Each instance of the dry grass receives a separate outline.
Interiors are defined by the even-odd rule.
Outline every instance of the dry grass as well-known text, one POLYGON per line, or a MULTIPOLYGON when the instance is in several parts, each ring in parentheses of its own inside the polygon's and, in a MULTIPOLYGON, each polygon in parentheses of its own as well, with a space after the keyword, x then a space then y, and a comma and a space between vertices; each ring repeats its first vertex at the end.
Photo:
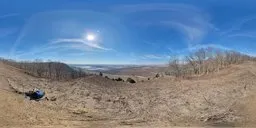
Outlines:
POLYGON ((256 79, 256 64, 252 63, 246 63, 242 65, 235 65, 218 73, 208 76, 203 76, 195 79, 178 81, 166 77, 138 83, 134 84, 130 84, 123 82, 118 82, 110 80, 97 76, 90 76, 72 81, 64 82, 51 81, 44 79, 35 78, 24 74, 15 69, 0 63, 1 88, 7 89, 8 83, 8 78, 13 87, 21 91, 26 91, 35 87, 45 89, 47 98, 56 97, 56 101, 47 101, 33 102, 25 100, 23 96, 1 90, 0 97, 0 113, 1 126, 32 126, 36 125, 41 126, 50 126, 59 127, 63 126, 72 127, 80 126, 87 127, 139 127, 156 126, 160 127, 171 126, 255 126, 256 114, 255 103, 256 79))

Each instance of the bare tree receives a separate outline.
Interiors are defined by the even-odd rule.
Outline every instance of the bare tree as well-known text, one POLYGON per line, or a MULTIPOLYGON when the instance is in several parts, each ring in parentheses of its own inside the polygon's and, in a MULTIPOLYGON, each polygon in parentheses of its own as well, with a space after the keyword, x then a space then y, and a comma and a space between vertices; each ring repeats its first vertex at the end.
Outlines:
POLYGON ((179 59, 175 56, 173 56, 170 61, 169 64, 170 70, 171 68, 171 73, 175 75, 177 77, 181 77, 182 73, 181 65, 179 59))
POLYGON ((30 75, 36 76, 37 77, 48 78, 58 80, 64 80, 73 79, 86 76, 86 73, 81 70, 83 69, 76 70, 63 63, 55 62, 44 62, 41 60, 38 59, 33 62, 26 61, 18 62, 17 62, 13 60, 5 60, 1 61, 3 62, 14 67, 16 67, 22 69, 23 69, 24 72, 30 75))
POLYGON ((176 76, 176 77, 192 75, 197 75, 208 74, 208 73, 217 71, 218 72, 223 68, 224 68, 232 64, 238 64, 251 60, 255 60, 255 57, 251 57, 247 55, 245 55, 235 51, 226 51, 218 49, 210 48, 206 48, 204 49, 200 49, 195 52, 191 53, 187 56, 186 56, 184 61, 176 58, 177 57, 172 57, 171 61, 169 63, 170 70, 172 71, 172 74, 176 76))
POLYGON ((199 68, 198 70, 199 66, 199 65, 193 56, 194 55, 189 55, 191 56, 186 56, 186 60, 188 64, 190 64, 193 69, 194 73, 195 74, 199 74, 199 68))

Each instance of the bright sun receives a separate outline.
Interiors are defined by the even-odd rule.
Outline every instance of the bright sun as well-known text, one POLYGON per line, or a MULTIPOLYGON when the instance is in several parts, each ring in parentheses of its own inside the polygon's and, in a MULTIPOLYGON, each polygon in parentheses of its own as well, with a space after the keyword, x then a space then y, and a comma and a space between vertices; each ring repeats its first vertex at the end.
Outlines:
POLYGON ((90 41, 94 41, 95 39, 95 35, 91 34, 88 34, 86 37, 87 40, 90 41))

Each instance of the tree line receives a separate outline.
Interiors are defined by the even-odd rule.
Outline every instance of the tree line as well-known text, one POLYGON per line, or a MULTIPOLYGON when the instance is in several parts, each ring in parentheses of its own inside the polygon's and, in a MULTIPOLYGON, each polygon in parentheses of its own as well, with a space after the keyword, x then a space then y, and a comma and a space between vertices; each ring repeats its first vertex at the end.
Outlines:
POLYGON ((8 59, 9 60, 1 58, 0 61, 2 61, 4 63, 20 69, 25 72, 25 73, 36 77, 53 79, 54 80, 64 80, 75 79, 81 77, 83 77, 87 75, 81 68, 72 68, 66 64, 58 62, 44 62, 38 59, 34 61, 21 61, 19 62, 14 60, 8 59))
POLYGON ((165 73, 168 74, 176 76, 174 77, 184 78, 189 77, 195 75, 201 75, 208 74, 214 72, 218 72, 222 69, 228 67, 233 64, 240 64, 245 62, 246 61, 256 61, 256 58, 248 55, 243 54, 239 52, 228 50, 223 50, 215 48, 209 48, 202 48, 194 52, 193 52, 186 56, 181 58, 175 56, 170 59, 169 64, 168 72, 165 73))

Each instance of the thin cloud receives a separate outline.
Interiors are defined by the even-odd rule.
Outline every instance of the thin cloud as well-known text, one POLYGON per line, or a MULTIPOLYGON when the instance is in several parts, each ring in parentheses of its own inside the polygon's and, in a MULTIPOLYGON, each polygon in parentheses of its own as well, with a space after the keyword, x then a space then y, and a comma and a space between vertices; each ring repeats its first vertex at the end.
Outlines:
MULTIPOLYGON (((256 20, 256 16, 248 16, 243 18, 242 18, 234 22, 229 23, 227 24, 231 24, 231 26, 230 28, 220 32, 221 39, 226 38, 224 39, 229 38, 227 39, 232 38, 230 39, 235 38, 243 38, 245 42, 248 42, 247 38, 248 39, 254 39, 256 38, 255 33, 256 35, 256 31, 249 31, 244 28, 243 27, 249 23, 251 23, 251 22, 256 20)), ((246 51, 244 53, 243 50, 241 48, 235 49, 229 48, 225 48, 228 50, 235 50, 248 55, 255 55, 255 53, 246 51)))
POLYGON ((197 8, 193 6, 191 6, 184 4, 171 4, 159 3, 155 3, 153 4, 141 4, 125 5, 120 5, 112 8, 112 11, 119 12, 131 13, 135 12, 148 11, 160 10, 165 11, 176 11, 181 12, 179 11, 194 10, 192 11, 200 12, 201 11, 197 8))
POLYGON ((1 14, 0 19, 2 19, 15 16, 20 15, 17 13, 10 13, 8 14, 2 15, 1 14))
POLYGON ((15 55, 16 49, 18 45, 20 45, 22 39, 25 37, 31 23, 31 19, 33 18, 31 18, 27 21, 30 21, 26 23, 22 28, 18 35, 17 39, 15 41, 13 46, 10 51, 10 55, 13 56, 15 55))
MULTIPOLYGON (((104 13, 87 10, 60 10, 56 11, 49 11, 36 13, 31 16, 26 22, 21 29, 10 51, 10 55, 15 55, 17 49, 21 44, 26 42, 26 40, 33 36, 35 33, 43 35, 41 36, 43 42, 47 42, 52 39, 56 39, 60 44, 62 39, 67 39, 80 38, 77 36, 86 30, 84 29, 89 27, 88 26, 84 21, 88 21, 86 20, 92 18, 88 18, 97 16, 106 20, 110 19, 109 16, 104 13), (48 19, 46 20, 41 20, 43 19, 48 19), (59 38, 59 37, 63 37, 64 38, 59 38)), ((82 44, 89 47, 100 50, 112 50, 104 47, 99 45, 100 44, 91 44, 87 42, 85 43, 80 43, 82 44)), ((69 43, 67 42, 61 42, 64 43, 69 43)))
POLYGON ((90 42, 83 39, 76 38, 78 39, 75 38, 71 39, 57 39, 51 42, 55 44, 58 43, 81 43, 89 47, 102 50, 110 50, 112 49, 105 48, 99 45, 98 43, 94 42, 90 42))
POLYGON ((15 33, 15 31, 16 33, 18 29, 16 28, 0 28, 0 38, 2 38, 15 33))
POLYGON ((198 43, 197 41, 199 41, 207 34, 207 30, 202 30, 204 29, 196 26, 192 26, 184 24, 178 22, 174 22, 170 21, 171 22, 161 22, 164 24, 169 26, 173 28, 175 28, 180 32, 184 34, 187 38, 189 47, 198 43))
MULTIPOLYGON (((112 8, 112 11, 119 13, 133 13, 135 16, 137 12, 151 12, 153 11, 157 13, 156 18, 152 19, 148 19, 142 18, 136 20, 138 24, 150 26, 151 25, 163 25, 172 29, 176 30, 184 35, 184 39, 186 39, 189 47, 200 43, 208 33, 208 32, 214 30, 212 31, 218 30, 214 25, 210 23, 210 16, 202 10, 194 6, 186 4, 137 4, 133 5, 122 5, 112 8)), ((154 16, 150 16, 149 18, 153 17, 154 16)))
POLYGON ((235 31, 238 31, 242 29, 240 28, 242 28, 244 24, 248 23, 248 22, 256 19, 256 16, 249 16, 251 17, 246 17, 242 19, 237 21, 234 23, 233 24, 231 28, 224 31, 219 34, 222 36, 227 35, 235 31))
POLYGON ((143 41, 144 44, 148 46, 153 46, 151 47, 159 48, 163 46, 159 44, 162 42, 160 41, 143 41))
POLYGON ((243 37, 252 38, 256 38, 256 37, 255 33, 238 33, 234 34, 231 34, 226 37, 243 37))
POLYGON ((147 54, 149 55, 145 55, 140 58, 145 59, 154 59, 158 60, 167 59, 170 57, 166 55, 159 55, 147 54))
POLYGON ((11 56, 19 57, 32 55, 48 53, 58 53, 68 51, 70 51, 65 53, 68 55, 69 55, 71 49, 76 50, 76 52, 78 52, 82 54, 83 53, 90 51, 90 52, 94 52, 94 50, 89 47, 86 46, 82 44, 77 43, 75 44, 60 44, 62 45, 56 44, 49 44, 39 47, 32 48, 31 50, 27 51, 21 51, 11 56))
POLYGON ((74 51, 78 54, 76 55, 81 55, 85 53, 90 52, 105 51, 112 50, 101 46, 96 42, 89 42, 83 39, 75 38, 73 39, 58 39, 54 40, 49 43, 45 45, 40 47, 36 47, 30 50, 28 50, 23 52, 12 54, 10 55, 12 56, 19 57, 33 55, 38 55, 48 53, 57 54, 62 52, 65 52, 65 56, 66 55, 70 55, 70 51, 74 51), (67 52, 64 51, 69 51, 67 52))

